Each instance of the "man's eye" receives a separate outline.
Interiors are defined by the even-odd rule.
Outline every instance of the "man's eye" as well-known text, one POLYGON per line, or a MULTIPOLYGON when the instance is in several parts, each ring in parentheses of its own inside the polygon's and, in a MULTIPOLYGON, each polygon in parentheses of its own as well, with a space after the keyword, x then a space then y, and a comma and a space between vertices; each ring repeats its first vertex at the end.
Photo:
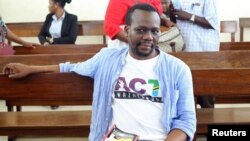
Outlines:
POLYGON ((141 34, 145 33, 145 30, 143 29, 136 29, 136 32, 141 34))
POLYGON ((153 35, 154 34, 158 34, 159 32, 159 30, 152 30, 153 35))

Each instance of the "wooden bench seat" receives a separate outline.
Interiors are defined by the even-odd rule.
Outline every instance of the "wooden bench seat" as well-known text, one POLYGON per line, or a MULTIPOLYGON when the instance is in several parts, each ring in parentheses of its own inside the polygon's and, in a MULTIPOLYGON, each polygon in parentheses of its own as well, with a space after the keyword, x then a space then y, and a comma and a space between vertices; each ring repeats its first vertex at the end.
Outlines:
POLYGON ((246 125, 250 125, 249 116, 250 118, 250 109, 248 108, 217 108, 213 109, 209 108, 207 109, 198 109, 197 112, 197 123, 198 121, 197 128, 197 134, 200 135, 206 135, 208 132, 208 125, 246 125))
POLYGON ((89 133, 89 129, 91 118, 91 111, 54 111, 52 112, 49 111, 45 112, 0 112, 0 135, 5 136, 31 136, 29 135, 36 136, 51 136, 82 137, 87 137, 89 133))

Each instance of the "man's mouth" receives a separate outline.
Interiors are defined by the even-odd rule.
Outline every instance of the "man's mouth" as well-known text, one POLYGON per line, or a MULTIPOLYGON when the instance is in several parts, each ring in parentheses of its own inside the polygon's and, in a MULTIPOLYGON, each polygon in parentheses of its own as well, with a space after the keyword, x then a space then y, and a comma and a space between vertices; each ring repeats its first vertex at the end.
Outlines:
POLYGON ((141 49, 147 49, 152 48, 153 45, 149 43, 140 43, 139 46, 141 49))

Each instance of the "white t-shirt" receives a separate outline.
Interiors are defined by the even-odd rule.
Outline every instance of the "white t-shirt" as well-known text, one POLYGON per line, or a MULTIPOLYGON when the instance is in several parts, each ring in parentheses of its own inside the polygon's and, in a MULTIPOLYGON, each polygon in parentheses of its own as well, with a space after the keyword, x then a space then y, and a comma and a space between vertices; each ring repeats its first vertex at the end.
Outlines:
POLYGON ((140 140, 146 140, 163 141, 166 137, 166 133, 160 119, 161 119, 162 115, 163 108, 162 95, 159 89, 159 82, 157 77, 153 70, 155 66, 159 56, 146 60, 137 60, 133 58, 128 54, 126 58, 126 63, 115 86, 113 96, 112 94, 113 102, 112 106, 113 112, 113 120, 111 125, 115 124, 118 128, 125 132, 136 134, 138 135, 140 140))

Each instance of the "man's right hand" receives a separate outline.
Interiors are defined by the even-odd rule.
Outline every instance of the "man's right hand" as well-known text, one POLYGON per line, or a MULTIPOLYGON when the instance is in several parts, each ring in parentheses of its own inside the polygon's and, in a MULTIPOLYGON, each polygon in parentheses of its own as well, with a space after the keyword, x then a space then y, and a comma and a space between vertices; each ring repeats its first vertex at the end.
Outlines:
POLYGON ((32 68, 29 66, 24 64, 18 63, 10 63, 6 65, 5 65, 3 69, 3 73, 6 75, 7 75, 11 78, 22 78, 26 76, 27 76, 32 73, 32 68))

